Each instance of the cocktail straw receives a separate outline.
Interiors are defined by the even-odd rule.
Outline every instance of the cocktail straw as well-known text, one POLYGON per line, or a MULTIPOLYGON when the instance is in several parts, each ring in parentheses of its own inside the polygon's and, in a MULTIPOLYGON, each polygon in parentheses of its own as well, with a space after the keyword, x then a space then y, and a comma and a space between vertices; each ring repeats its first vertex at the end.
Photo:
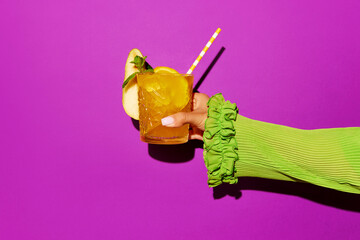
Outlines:
POLYGON ((221 30, 222 29, 218 28, 206 45, 199 55, 190 68, 187 73, 187 74, 191 74, 197 65, 204 55, 216 38, 220 32, 221 30))

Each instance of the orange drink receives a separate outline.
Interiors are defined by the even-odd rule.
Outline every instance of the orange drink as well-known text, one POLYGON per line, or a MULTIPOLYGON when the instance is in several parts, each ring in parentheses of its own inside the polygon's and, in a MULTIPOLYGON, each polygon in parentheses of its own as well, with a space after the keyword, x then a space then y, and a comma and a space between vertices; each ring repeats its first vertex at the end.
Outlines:
POLYGON ((155 73, 141 73, 137 75, 139 111, 140 135, 140 139, 145 142, 155 144, 177 144, 186 143, 188 140, 189 124, 176 128, 162 126, 161 119, 178 112, 187 112, 191 111, 193 82, 194 78, 192 74, 181 74, 174 72, 170 72, 166 71, 155 71, 155 73))

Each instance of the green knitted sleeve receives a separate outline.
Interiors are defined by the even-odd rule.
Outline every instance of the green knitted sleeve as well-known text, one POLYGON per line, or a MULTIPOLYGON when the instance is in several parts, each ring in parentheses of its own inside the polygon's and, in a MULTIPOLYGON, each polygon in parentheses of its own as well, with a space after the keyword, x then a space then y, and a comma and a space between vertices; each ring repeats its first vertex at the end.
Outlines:
POLYGON ((205 124, 204 141, 204 158, 208 173, 208 183, 210 187, 215 187, 223 182, 236 183, 239 177, 256 177, 299 182, 305 182, 341 191, 360 194, 360 127, 336 128, 309 130, 305 130, 253 120, 237 114, 237 106, 225 100, 221 94, 216 94, 208 101, 208 117, 205 124))

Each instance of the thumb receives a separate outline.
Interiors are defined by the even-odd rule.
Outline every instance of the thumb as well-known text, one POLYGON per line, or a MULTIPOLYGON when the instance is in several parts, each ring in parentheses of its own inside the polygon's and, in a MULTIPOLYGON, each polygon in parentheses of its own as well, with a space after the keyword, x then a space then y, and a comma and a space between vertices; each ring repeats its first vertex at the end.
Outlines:
POLYGON ((204 129, 204 124, 206 119, 207 113, 187 112, 180 112, 175 114, 174 114, 164 118, 161 121, 163 126, 170 127, 180 127, 187 123, 189 123, 193 126, 198 128, 203 131, 204 129))

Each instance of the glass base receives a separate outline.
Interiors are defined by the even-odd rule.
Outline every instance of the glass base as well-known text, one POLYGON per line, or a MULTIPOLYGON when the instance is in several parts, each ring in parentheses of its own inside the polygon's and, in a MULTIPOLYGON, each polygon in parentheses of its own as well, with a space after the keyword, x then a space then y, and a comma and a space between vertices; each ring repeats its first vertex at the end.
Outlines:
POLYGON ((183 144, 188 142, 188 136, 180 138, 151 138, 143 136, 140 136, 140 140, 144 142, 152 144, 169 145, 183 144))

